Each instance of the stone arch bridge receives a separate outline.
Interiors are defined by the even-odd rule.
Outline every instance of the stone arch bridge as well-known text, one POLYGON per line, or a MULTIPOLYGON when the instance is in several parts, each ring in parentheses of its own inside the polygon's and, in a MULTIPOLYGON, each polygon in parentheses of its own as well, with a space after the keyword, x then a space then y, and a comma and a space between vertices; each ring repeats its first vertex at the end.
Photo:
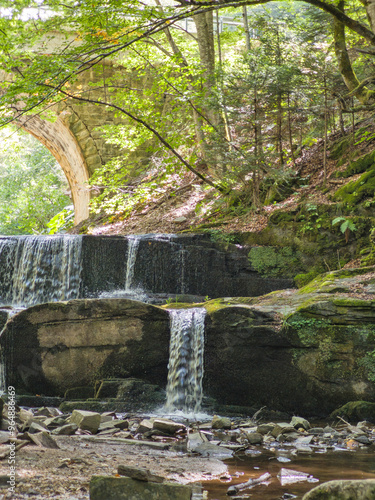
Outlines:
MULTIPOLYGON (((50 109, 56 117, 55 121, 46 120, 39 116, 25 116, 17 121, 18 125, 37 139, 51 152, 58 162, 65 174, 69 184, 75 211, 75 225, 89 217, 89 204, 92 193, 88 182, 94 171, 104 165, 111 159, 120 154, 118 147, 105 141, 104 134, 97 128, 106 124, 125 123, 129 120, 116 118, 113 110, 105 106, 100 106, 88 103, 80 103, 71 99, 50 109)), ((105 83, 115 77, 120 78, 129 85, 144 89, 149 84, 147 74, 141 78, 133 71, 120 66, 112 62, 104 62, 82 73, 75 85, 84 91, 84 96, 89 98, 106 101, 108 90, 105 83)), ((53 32, 50 37, 32 49, 38 52, 41 49, 53 54, 53 48, 60 47, 65 39, 57 32, 53 32)), ((123 151, 132 162, 136 159, 141 160, 147 157, 147 148, 145 144, 131 155, 123 151)), ((231 30, 242 24, 231 18, 220 17, 220 31, 225 26, 231 30)), ((182 22, 185 30, 194 33, 195 29, 193 19, 189 18, 182 22)), ((12 77, 0 70, 0 82, 12 77)), ((161 107, 166 104, 160 103, 161 107)))
MULTIPOLYGON (((44 145, 54 156, 64 172, 69 184, 75 211, 75 224, 79 223, 89 216, 89 203, 91 196, 91 190, 88 182, 94 171, 107 163, 110 159, 119 154, 119 148, 106 142, 102 132, 97 128, 103 125, 124 122, 114 116, 114 112, 110 108, 87 103, 82 103, 72 99, 55 105, 50 110, 56 119, 51 121, 38 116, 25 115, 16 121, 17 125, 32 135, 44 145)), ((116 74, 124 72, 124 80, 129 80, 129 76, 124 68, 118 67, 111 63, 105 63, 98 67, 92 68, 83 73, 75 84, 84 90, 84 96, 94 99, 106 97, 105 81, 116 74), (98 83, 97 89, 94 84, 98 83)), ((10 78, 2 72, 0 79, 10 78)))

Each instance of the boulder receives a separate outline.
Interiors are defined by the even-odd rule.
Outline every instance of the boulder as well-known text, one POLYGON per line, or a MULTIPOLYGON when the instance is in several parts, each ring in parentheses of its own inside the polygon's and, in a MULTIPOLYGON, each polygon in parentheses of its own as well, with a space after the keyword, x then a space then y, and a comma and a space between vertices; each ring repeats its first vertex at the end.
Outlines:
POLYGON ((212 429, 218 429, 216 430, 225 429, 231 429, 231 422, 230 418, 226 417, 221 417, 217 415, 214 415, 211 423, 212 429))
POLYGON ((361 420, 367 420, 375 424, 375 403, 370 402, 366 401, 351 401, 331 413, 330 418, 336 418, 341 417, 351 422, 357 422, 361 420))
POLYGON ((368 479, 366 480, 337 480, 324 483, 314 488, 304 495, 302 500, 369 500, 375 498, 375 479, 368 479))
POLYGON ((246 438, 249 444, 252 445, 259 445, 263 443, 263 435, 257 432, 245 432, 246 438))
POLYGON ((136 467, 130 466, 123 464, 119 464, 118 469, 118 475, 124 476, 141 481, 150 482, 162 483, 164 481, 163 477, 153 474, 149 470, 145 468, 136 467))
POLYGON ((69 420, 71 424, 75 424, 82 430, 87 430, 93 434, 97 433, 100 423, 101 417, 99 413, 89 411, 79 410, 74 410, 69 420))
POLYGON ((205 304, 208 314, 206 325, 204 394, 227 405, 265 406, 303 416, 310 415, 325 417, 338 407, 350 401, 361 400, 371 401, 375 399, 375 387, 374 383, 375 363, 373 353, 375 349, 375 300, 365 300, 353 299, 349 293, 354 289, 368 286, 364 269, 327 273, 302 289, 276 292, 260 297, 216 299, 205 304))
POLYGON ((125 377, 132 376, 153 380, 156 384, 165 385, 169 352, 169 316, 167 311, 151 305, 125 299, 84 299, 65 302, 48 303, 34 306, 17 313, 9 320, 0 337, 0 345, 10 366, 6 365, 7 384, 36 393, 41 393, 49 395, 64 394, 69 388, 89 386, 93 379, 107 377, 125 377))
POLYGON ((310 429, 310 423, 305 419, 301 417, 295 416, 293 416, 290 423, 296 430, 301 429, 306 430, 306 431, 310 429))
POLYGON ((179 431, 186 430, 186 426, 183 424, 175 422, 171 420, 163 419, 155 419, 153 422, 153 429, 159 430, 169 435, 173 435, 177 433, 179 431))
POLYGON ((143 499, 152 500, 191 500, 192 492, 192 487, 185 485, 170 483, 161 483, 142 481, 128 477, 117 477, 93 476, 90 482, 90 500, 139 500, 143 499))

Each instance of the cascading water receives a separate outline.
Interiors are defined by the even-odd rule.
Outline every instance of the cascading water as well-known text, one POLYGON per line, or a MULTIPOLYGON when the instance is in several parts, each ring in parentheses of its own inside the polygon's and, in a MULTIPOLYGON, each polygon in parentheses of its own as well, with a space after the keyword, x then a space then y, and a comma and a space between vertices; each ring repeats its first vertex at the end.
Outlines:
POLYGON ((80 290, 80 275, 82 267, 81 258, 82 237, 65 235, 51 237, 35 236, 24 236, 0 239, 0 259, 2 266, 1 281, 7 285, 0 291, 0 304, 18 306, 29 306, 44 302, 63 301, 78 298, 80 290))
POLYGON ((135 267, 138 249, 139 248, 140 238, 136 236, 128 237, 128 251, 126 268, 125 291, 128 292, 132 290, 134 285, 134 281, 135 267))
POLYGON ((167 393, 166 409, 169 411, 178 410, 199 412, 201 406, 203 394, 203 388, 202 388, 204 368, 203 364, 204 344, 204 327, 206 312, 205 308, 191 308, 187 309, 169 310, 171 327, 170 350, 168 370, 167 393))

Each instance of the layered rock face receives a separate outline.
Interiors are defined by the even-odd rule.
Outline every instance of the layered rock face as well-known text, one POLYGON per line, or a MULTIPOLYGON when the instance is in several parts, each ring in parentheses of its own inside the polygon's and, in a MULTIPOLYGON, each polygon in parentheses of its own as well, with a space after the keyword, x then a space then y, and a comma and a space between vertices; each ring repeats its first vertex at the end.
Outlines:
POLYGON ((7 384, 34 393, 49 395, 63 395, 66 389, 79 386, 94 385, 95 379, 113 376, 126 377, 133 376, 150 380, 161 385, 166 384, 169 346, 169 317, 167 312, 159 308, 139 302, 122 299, 83 299, 64 302, 37 305, 16 314, 9 320, 0 337, 0 341, 6 364, 7 384))
MULTIPOLYGON (((229 405, 265 405, 271 408, 310 415, 326 415, 339 406, 349 401, 363 400, 372 401, 375 395, 375 301, 352 298, 349 294, 353 286, 357 288, 369 281, 368 275, 342 277, 338 271, 320 279, 316 283, 297 291, 276 292, 259 298, 218 300, 208 303, 209 318, 206 330, 205 373, 204 385, 205 393, 229 405)), ((367 290, 366 298, 371 299, 371 290, 367 290)))
MULTIPOLYGON (((271 409, 311 416, 325 416, 338 407, 350 401, 372 401, 375 396, 375 302, 375 268, 359 270, 346 270, 323 275, 300 290, 282 290, 258 297, 214 299, 199 305, 206 308, 204 359, 203 394, 213 398, 221 404, 254 407, 266 406, 271 409)), ((123 379, 136 378, 166 388, 169 357, 170 325, 169 313, 162 308, 126 299, 77 299, 64 302, 49 303, 33 306, 12 316, 7 322, 0 337, 0 342, 6 363, 7 383, 35 394, 63 395, 66 389, 84 386, 93 386, 95 381, 112 377, 123 379)), ((174 307, 185 307, 179 303, 174 307)))

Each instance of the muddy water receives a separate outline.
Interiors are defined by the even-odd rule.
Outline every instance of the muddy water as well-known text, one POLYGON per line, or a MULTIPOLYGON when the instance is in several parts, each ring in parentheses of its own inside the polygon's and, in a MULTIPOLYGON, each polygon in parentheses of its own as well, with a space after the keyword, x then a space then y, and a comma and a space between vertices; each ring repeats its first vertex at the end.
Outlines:
POLYGON ((265 452, 258 455, 248 456, 241 454, 226 462, 229 474, 228 478, 223 478, 219 481, 205 482, 203 488, 209 491, 208 500, 228 500, 232 497, 226 495, 229 486, 246 482, 251 478, 256 478, 267 472, 272 475, 266 486, 262 484, 249 489, 243 490, 239 493, 237 498, 251 498, 251 500, 278 500, 283 498, 291 498, 301 499, 304 494, 319 484, 330 480, 341 479, 375 479, 375 449, 371 446, 362 450, 352 451, 331 451, 324 453, 317 453, 306 455, 298 455, 293 457, 286 452, 283 458, 289 457, 290 462, 279 462, 273 452, 265 452), (306 473, 311 477, 310 481, 305 481, 282 485, 278 477, 282 468, 306 473))

